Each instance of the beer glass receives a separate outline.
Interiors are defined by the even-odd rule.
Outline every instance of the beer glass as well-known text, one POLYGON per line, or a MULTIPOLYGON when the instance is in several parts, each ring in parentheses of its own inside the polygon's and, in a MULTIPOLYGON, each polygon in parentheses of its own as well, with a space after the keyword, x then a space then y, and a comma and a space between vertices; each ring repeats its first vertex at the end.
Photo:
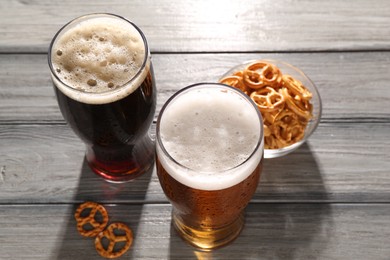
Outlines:
POLYGON ((173 206, 172 213, 173 226, 182 238, 192 245, 206 251, 225 245, 237 237, 244 226, 244 210, 257 188, 262 169, 263 153, 264 147, 262 118, 255 104, 242 92, 234 88, 219 83, 200 83, 185 88, 179 91, 170 98, 163 107, 158 117, 156 133, 156 158, 157 172, 162 189, 173 206))
POLYGON ((156 102, 156 91, 155 82, 148 44, 143 33, 136 25, 122 17, 111 14, 90 14, 74 19, 57 32, 51 43, 48 55, 48 61, 55 92, 62 115, 73 130, 86 145, 86 159, 91 169, 100 176, 111 182, 122 182, 131 180, 149 170, 154 163, 155 145, 149 133, 149 129, 154 117, 156 102))

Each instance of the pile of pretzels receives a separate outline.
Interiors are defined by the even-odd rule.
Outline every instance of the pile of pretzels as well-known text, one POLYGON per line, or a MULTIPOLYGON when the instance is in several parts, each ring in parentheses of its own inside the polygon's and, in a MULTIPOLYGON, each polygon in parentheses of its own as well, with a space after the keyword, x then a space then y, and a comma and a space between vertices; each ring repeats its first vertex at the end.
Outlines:
POLYGON ((293 144, 301 140, 304 136, 306 127, 309 121, 312 117, 313 106, 310 101, 312 97, 312 93, 298 80, 289 75, 283 74, 278 67, 271 63, 264 61, 255 61, 246 66, 243 70, 236 71, 232 74, 221 79, 220 83, 226 84, 241 90, 246 94, 254 101, 261 113, 263 118, 265 149, 279 149, 293 144))

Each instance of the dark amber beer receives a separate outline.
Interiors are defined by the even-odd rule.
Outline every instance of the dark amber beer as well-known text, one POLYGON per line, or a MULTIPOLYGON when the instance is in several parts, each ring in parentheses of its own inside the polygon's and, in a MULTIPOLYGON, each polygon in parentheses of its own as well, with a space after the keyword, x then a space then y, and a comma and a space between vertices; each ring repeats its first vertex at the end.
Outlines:
POLYGON ((225 245, 238 236, 243 227, 244 221, 243 212, 256 190, 262 169, 263 147, 263 136, 262 121, 259 111, 252 101, 242 92, 226 85, 211 83, 201 83, 183 89, 170 98, 161 110, 157 123, 156 143, 157 157, 156 163, 158 177, 165 194, 173 205, 172 218, 173 225, 181 237, 191 244, 204 250, 209 250, 225 245))
POLYGON ((119 16, 108 14, 91 14, 75 19, 63 27, 56 35, 51 43, 48 59, 55 91, 60 109, 65 119, 74 131, 86 145, 86 158, 91 169, 99 175, 112 182, 119 182, 131 180, 149 170, 153 164, 155 151, 154 144, 149 134, 149 129, 153 119, 156 105, 156 90, 154 76, 147 42, 141 30, 129 21, 119 16))

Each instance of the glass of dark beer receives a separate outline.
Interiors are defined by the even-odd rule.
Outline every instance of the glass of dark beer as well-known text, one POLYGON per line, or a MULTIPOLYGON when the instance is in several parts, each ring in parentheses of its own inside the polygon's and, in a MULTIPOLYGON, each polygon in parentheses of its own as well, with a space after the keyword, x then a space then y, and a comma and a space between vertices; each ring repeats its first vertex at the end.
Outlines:
POLYGON ((90 14, 75 19, 67 24, 56 34, 51 43, 48 56, 48 60, 55 92, 62 115, 74 131, 86 145, 86 159, 91 169, 100 176, 111 182, 122 182, 131 180, 148 171, 154 163, 155 145, 149 133, 149 129, 154 117, 156 102, 156 91, 155 82, 148 44, 144 35, 138 27, 123 17, 111 14, 90 14))
POLYGON ((255 104, 242 92, 234 88, 219 83, 200 83, 183 89, 172 96, 163 107, 158 118, 156 133, 157 172, 161 186, 173 206, 172 215, 172 222, 179 235, 192 245, 206 251, 225 245, 237 237, 242 229, 244 222, 244 210, 257 188, 262 168, 264 144, 263 137, 262 118, 255 104))

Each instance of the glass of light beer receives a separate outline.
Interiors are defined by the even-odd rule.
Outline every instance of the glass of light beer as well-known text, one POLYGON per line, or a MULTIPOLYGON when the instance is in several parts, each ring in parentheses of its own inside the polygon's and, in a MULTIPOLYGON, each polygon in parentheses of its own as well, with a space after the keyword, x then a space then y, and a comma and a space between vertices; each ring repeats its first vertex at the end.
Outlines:
POLYGON ((159 180, 165 194, 173 205, 172 214, 172 222, 179 235, 192 245, 206 251, 225 245, 237 237, 244 226, 244 210, 252 197, 258 185, 262 167, 264 145, 263 138, 262 118, 255 104, 242 92, 232 87, 217 83, 200 83, 185 88, 177 92, 165 103, 158 117, 156 132, 156 163, 159 180))
POLYGON ((49 48, 48 60, 55 92, 62 115, 74 131, 86 145, 86 159, 91 169, 100 176, 111 182, 122 182, 131 180, 149 170, 154 163, 155 145, 149 133, 149 129, 154 117, 156 105, 156 91, 155 82, 148 44, 143 33, 136 25, 124 18, 113 14, 90 14, 75 19, 64 26, 54 37, 49 48))

